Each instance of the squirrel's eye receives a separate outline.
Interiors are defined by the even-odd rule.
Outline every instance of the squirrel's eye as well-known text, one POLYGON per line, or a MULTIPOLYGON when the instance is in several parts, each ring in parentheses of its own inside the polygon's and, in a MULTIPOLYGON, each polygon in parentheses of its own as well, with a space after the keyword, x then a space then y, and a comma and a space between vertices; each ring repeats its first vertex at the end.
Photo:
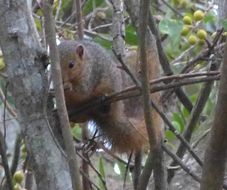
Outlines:
POLYGON ((74 66, 74 62, 69 62, 68 66, 70 67, 68 68, 73 68, 74 66))

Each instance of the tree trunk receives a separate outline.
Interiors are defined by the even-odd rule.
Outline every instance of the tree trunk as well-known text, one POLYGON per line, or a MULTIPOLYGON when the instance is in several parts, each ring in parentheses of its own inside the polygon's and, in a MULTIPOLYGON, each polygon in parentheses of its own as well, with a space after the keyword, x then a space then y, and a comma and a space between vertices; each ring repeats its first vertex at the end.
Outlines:
POLYGON ((0 43, 3 53, 4 59, 7 65, 7 73, 11 91, 14 98, 20 124, 25 137, 25 142, 28 152, 31 157, 31 166, 34 172, 38 189, 47 190, 52 190, 72 189, 68 166, 65 158, 53 140, 50 130, 50 125, 53 125, 53 121, 49 123, 47 113, 49 113, 47 106, 47 78, 45 73, 44 64, 46 57, 40 45, 30 9, 24 0, 0 0, 0 43))
POLYGON ((221 75, 219 91, 214 121, 211 131, 210 141, 207 148, 205 153, 204 164, 203 168, 201 186, 200 190, 218 190, 222 189, 225 167, 227 148, 227 116, 226 118, 227 110, 227 74, 226 76, 227 68, 227 44, 226 42, 224 54, 224 59, 221 70, 221 75))

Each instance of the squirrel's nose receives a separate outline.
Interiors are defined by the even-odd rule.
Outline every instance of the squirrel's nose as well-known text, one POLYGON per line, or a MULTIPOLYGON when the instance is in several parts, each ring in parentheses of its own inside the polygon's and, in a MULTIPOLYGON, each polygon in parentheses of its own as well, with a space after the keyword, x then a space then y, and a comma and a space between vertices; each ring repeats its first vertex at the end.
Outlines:
POLYGON ((64 91, 71 91, 72 89, 72 84, 68 82, 63 82, 63 85, 64 91))

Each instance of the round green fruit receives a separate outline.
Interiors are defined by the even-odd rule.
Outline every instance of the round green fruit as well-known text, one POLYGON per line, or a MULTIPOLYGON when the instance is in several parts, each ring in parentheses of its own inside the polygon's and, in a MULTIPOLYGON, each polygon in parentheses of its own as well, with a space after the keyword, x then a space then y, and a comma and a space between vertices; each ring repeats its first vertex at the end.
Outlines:
POLYGON ((16 183, 21 184, 24 179, 24 175, 23 171, 19 170, 21 171, 16 171, 13 177, 13 179, 14 179, 16 183))
POLYGON ((22 151, 21 158, 21 159, 25 161, 27 156, 27 153, 23 153, 22 151))
POLYGON ((195 21, 199 21, 203 19, 204 17, 204 12, 200 10, 198 10, 194 12, 193 17, 195 21))
POLYGON ((18 183, 14 185, 13 190, 21 190, 21 188, 19 184, 18 183))
POLYGON ((197 31, 197 37, 202 40, 206 39, 207 35, 207 32, 205 30, 201 29, 197 31))
POLYGON ((217 34, 217 32, 213 32, 211 35, 212 39, 213 37, 214 39, 217 34))
POLYGON ((183 26, 183 28, 181 34, 183 36, 185 36, 189 33, 190 29, 188 26, 183 26))
POLYGON ((192 45, 196 44, 197 42, 197 37, 194 35, 190 35, 188 39, 188 42, 192 45))
POLYGON ((179 7, 184 8, 186 8, 188 4, 187 0, 179 0, 179 7))
POLYGON ((105 20, 106 18, 106 13, 102 11, 98 11, 96 14, 96 16, 98 19, 105 20))
POLYGON ((189 25, 193 24, 192 23, 192 21, 191 17, 188 16, 184 16, 183 19, 184 24, 189 25))
POLYGON ((205 40, 204 39, 200 39, 198 42, 198 44, 202 46, 203 45, 205 44, 205 40))
POLYGON ((0 56, 0 70, 4 69, 5 67, 5 63, 2 56, 1 58, 0 56))
POLYGON ((180 0, 173 0, 174 5, 179 5, 180 0))
POLYGON ((27 152, 25 144, 23 143, 21 147, 21 149, 22 153, 26 153, 27 152))
POLYGON ((227 36, 227 32, 225 32, 221 35, 225 37, 227 36))

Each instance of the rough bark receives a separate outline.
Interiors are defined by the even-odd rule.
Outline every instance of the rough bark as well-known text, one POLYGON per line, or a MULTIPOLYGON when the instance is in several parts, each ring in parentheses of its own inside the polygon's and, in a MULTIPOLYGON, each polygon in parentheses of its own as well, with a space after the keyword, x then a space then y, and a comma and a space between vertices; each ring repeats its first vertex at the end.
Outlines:
POLYGON ((219 18, 227 18, 227 11, 226 13, 227 1, 225 0, 217 0, 217 3, 219 7, 218 14, 219 18))
POLYGON ((52 11, 52 6, 49 2, 49 0, 44 0, 43 3, 44 23, 47 43, 50 50, 49 55, 51 63, 51 70, 52 78, 54 89, 56 104, 57 111, 61 127, 61 131, 63 139, 66 155, 67 153, 67 159, 70 171, 71 178, 72 184, 74 190, 81 190, 80 176, 79 169, 77 161, 78 160, 73 143, 73 140, 70 129, 70 125, 67 111, 65 102, 64 91, 62 81, 62 76, 61 71, 59 54, 56 42, 56 38, 55 25, 54 19, 52 14, 53 10, 52 11))
POLYGON ((118 56, 119 54, 122 58, 123 57, 125 53, 124 40, 124 35, 125 37, 124 31, 125 33, 124 29, 125 25, 124 24, 124 12, 123 1, 121 0, 119 1, 112 1, 113 11, 112 21, 112 25, 113 43, 113 49, 118 56))
POLYGON ((19 120, 25 137, 25 143, 28 151, 31 156, 31 166, 34 172, 38 189, 47 190, 52 190, 72 189, 68 166, 65 158, 59 150, 54 141, 49 129, 49 123, 47 119, 47 115, 44 110, 46 106, 46 92, 47 80, 44 68, 45 57, 41 48, 31 14, 30 9, 24 0, 13 0, 9 1, 5 0, 0 0, 0 42, 4 58, 7 65, 7 72, 12 94, 14 98, 19 120))
POLYGON ((147 130, 149 137, 150 149, 152 156, 150 162, 147 158, 146 166, 143 171, 143 172, 139 181, 138 190, 145 188, 148 182, 152 167, 154 171, 154 181, 156 190, 166 190, 167 188, 166 175, 166 171, 163 152, 161 148, 161 126, 162 122, 160 117, 159 117, 158 113, 151 109, 151 101, 159 102, 159 94, 154 94, 150 96, 149 83, 149 79, 153 79, 157 77, 158 73, 158 67, 159 61, 157 52, 156 43, 155 39, 153 35, 147 27, 148 18, 149 12, 150 1, 141 0, 140 3, 139 26, 139 30, 138 31, 139 35, 140 55, 141 82, 142 87, 141 88, 142 93, 144 110, 144 114, 147 130))
MULTIPOLYGON (((207 146, 205 153, 203 169, 202 174, 202 179, 200 189, 203 190, 218 190, 222 189, 223 182, 224 178, 226 158, 227 154, 227 119, 226 115, 227 111, 227 75, 225 74, 227 71, 227 43, 226 41, 223 57, 223 61, 221 69, 221 73, 220 84, 219 88, 218 99, 216 107, 214 121, 211 130, 210 141, 207 146)), ((226 7, 227 7, 227 0, 217 0, 219 7, 218 15, 220 20, 227 17, 226 7)))
POLYGON ((227 71, 227 42, 225 47, 223 64, 221 70, 221 76, 218 97, 218 101, 216 107, 215 116, 211 131, 210 141, 208 145, 205 153, 204 164, 203 168, 201 185, 200 190, 218 190, 222 189, 225 167, 227 148, 227 116, 226 118, 227 110, 227 75, 225 74, 227 71))

